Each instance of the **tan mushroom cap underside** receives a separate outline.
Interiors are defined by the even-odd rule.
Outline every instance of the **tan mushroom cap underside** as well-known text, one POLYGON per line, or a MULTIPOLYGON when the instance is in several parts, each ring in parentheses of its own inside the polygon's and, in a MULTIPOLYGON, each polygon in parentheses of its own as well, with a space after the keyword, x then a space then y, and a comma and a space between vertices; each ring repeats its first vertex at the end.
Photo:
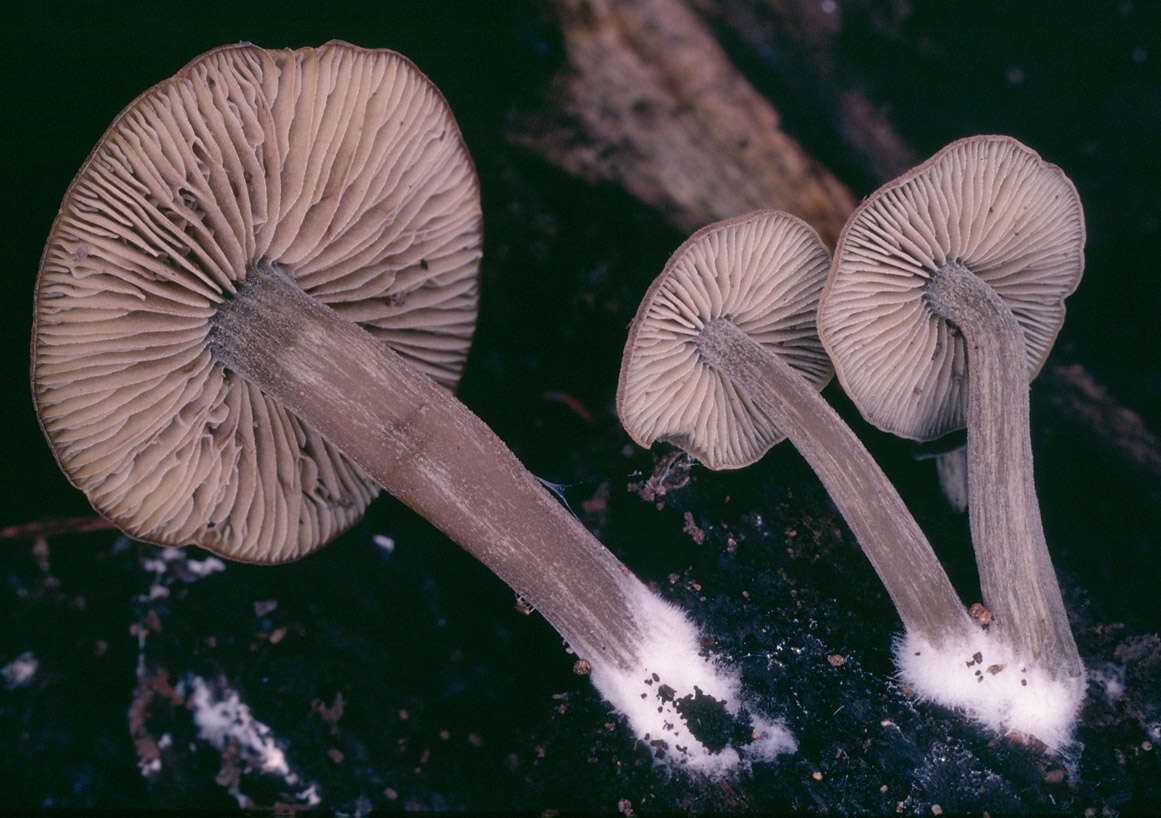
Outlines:
POLYGON ((206 341, 215 307, 234 292, 251 264, 263 259, 281 266, 308 292, 362 326, 449 389, 458 381, 475 326, 482 228, 477 177, 453 116, 438 89, 398 53, 332 42, 316 49, 268 51, 245 43, 210 51, 136 99, 110 126, 71 184, 48 239, 38 280, 32 350, 34 395, 43 428, 64 471, 100 512, 137 538, 168 545, 200 544, 230 558, 258 562, 283 562, 309 553, 354 523, 378 489, 367 476, 311 428, 211 360, 206 341))
POLYGON ((814 230, 799 219, 781 211, 759 211, 701 228, 679 247, 645 295, 631 327, 622 362, 617 398, 618 413, 625 429, 638 444, 647 448, 659 439, 675 443, 712 469, 741 468, 756 461, 785 437, 742 391, 702 361, 694 341, 706 324, 715 319, 729 319, 763 347, 780 356, 820 390, 833 374, 815 328, 817 304, 829 265, 829 254, 814 230))
POLYGON ((1074 186, 1060 169, 1011 137, 988 135, 957 140, 902 177, 883 186, 858 206, 841 234, 819 312, 819 331, 844 389, 869 421, 882 429, 907 438, 926 441, 965 426, 966 349, 961 335, 928 308, 924 295, 926 283, 944 265, 957 264, 978 276, 999 294, 1024 331, 1028 379, 1038 374, 1064 321, 1064 299, 1076 289, 1083 271, 1084 225, 1082 207, 1074 186))

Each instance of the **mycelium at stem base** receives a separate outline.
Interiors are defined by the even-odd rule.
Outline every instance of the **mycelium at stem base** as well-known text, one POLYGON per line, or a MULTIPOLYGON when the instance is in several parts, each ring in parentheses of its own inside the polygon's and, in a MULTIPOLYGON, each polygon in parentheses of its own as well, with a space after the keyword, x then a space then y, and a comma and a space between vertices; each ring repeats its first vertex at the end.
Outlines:
MULTIPOLYGON (((499 438, 464 405, 377 340, 307 294, 274 264, 253 265, 235 295, 218 307, 209 342, 216 363, 255 384, 310 425, 362 467, 388 492, 416 511, 486 565, 541 613, 590 667, 594 683, 605 697, 627 716, 638 736, 668 741, 680 763, 709 772, 729 769, 740 757, 732 747, 712 754, 690 734, 677 708, 678 700, 699 690, 725 703, 727 710, 737 713, 739 680, 701 656, 697 631, 681 612, 654 595, 546 491, 499 438)), ((793 740, 778 723, 760 723, 757 752, 770 755, 793 748, 793 740)))
POLYGON ((791 366, 769 352, 728 319, 717 319, 707 322, 694 342, 704 362, 727 377, 757 405, 787 436, 819 477, 885 586, 908 632, 933 645, 945 648, 967 640, 975 629, 930 545, 891 483, 851 430, 821 396, 791 366))
POLYGON ((969 389, 967 395, 969 516, 984 602, 994 614, 991 629, 1024 662, 1039 667, 1055 680, 1078 679, 1084 674, 1045 539, 1035 487, 1030 432, 1029 394, 1023 330, 994 289, 965 267, 952 261, 937 271, 926 288, 926 300, 933 311, 956 326, 964 337, 967 347, 969 389))

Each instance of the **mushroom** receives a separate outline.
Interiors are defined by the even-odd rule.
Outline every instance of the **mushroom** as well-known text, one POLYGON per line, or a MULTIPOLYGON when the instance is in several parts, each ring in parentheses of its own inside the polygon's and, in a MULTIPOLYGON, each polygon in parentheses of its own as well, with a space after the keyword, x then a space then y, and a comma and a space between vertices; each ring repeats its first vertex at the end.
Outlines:
MULTIPOLYGON (((436 88, 405 56, 334 41, 316 49, 268 51, 245 43, 212 50, 139 97, 115 119, 70 185, 48 239, 37 285, 32 352, 33 391, 41 423, 60 466, 98 511, 136 538, 172 547, 195 543, 230 559, 273 564, 302 557, 353 524, 381 485, 484 563, 543 615, 588 665, 597 688, 629 718, 633 729, 688 747, 690 764, 724 768, 739 757, 734 749, 714 755, 697 742, 677 708, 699 689, 737 711, 738 678, 701 656, 697 631, 683 613, 659 599, 547 492, 488 427, 450 393, 463 366, 475 320, 482 227, 477 176, 451 111, 436 88), (675 695, 658 702, 656 677, 675 695)), ((793 741, 772 722, 762 746, 786 749, 793 741)))
MULTIPOLYGON (((866 418, 881 429, 918 440, 930 440, 967 423, 969 517, 984 603, 994 614, 990 630, 995 650, 1009 650, 1011 662, 1043 677, 1039 693, 1059 692, 1058 722, 1071 723, 1083 692, 1083 670, 1044 537, 1034 484, 1029 425, 1029 381, 1041 367, 1064 319, 1064 300, 1078 285, 1083 269, 1084 222, 1079 196, 1063 172, 1011 137, 987 135, 961 139, 868 197, 853 213, 841 235, 819 311, 819 331, 841 383, 866 418)), ((1066 726, 1042 730, 1059 736, 1066 726)))
POLYGON ((661 439, 680 447, 712 469, 740 468, 754 462, 787 436, 817 474, 883 582, 908 632, 936 646, 968 639, 973 627, 933 550, 890 482, 862 444, 818 391, 830 380, 831 367, 815 331, 816 306, 829 268, 829 254, 814 230, 791 214, 766 210, 711 224, 697 231, 677 249, 644 296, 630 329, 622 363, 617 398, 618 413, 628 434, 644 448, 661 439))

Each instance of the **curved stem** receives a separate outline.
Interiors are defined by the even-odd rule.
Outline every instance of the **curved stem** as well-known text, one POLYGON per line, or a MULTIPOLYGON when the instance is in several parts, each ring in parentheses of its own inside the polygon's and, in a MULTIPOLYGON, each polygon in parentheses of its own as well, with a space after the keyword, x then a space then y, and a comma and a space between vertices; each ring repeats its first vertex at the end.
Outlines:
POLYGON ((961 639, 972 631, 972 624, 931 547, 896 490, 856 436, 818 392, 785 362, 759 345, 731 321, 720 319, 708 322, 695 342, 704 361, 730 379, 784 432, 821 480, 884 584, 908 632, 917 634, 938 647, 950 639, 961 639))
POLYGON ((1029 392, 1023 330, 998 294, 986 283, 960 264, 949 264, 935 274, 926 289, 927 302, 934 312, 959 328, 967 345, 968 393, 967 417, 969 518, 984 602, 994 614, 992 628, 1024 658, 1056 675, 1079 676, 1083 671, 1045 539, 1035 487, 1030 436, 1029 392))
POLYGON ((507 446, 469 409, 364 330, 311 297, 272 264, 260 264, 250 270, 235 297, 219 306, 210 340, 214 360, 253 383, 323 435, 393 495, 422 515, 481 561, 544 615, 580 657, 624 669, 638 665, 644 639, 634 604, 645 587, 527 472, 507 446))

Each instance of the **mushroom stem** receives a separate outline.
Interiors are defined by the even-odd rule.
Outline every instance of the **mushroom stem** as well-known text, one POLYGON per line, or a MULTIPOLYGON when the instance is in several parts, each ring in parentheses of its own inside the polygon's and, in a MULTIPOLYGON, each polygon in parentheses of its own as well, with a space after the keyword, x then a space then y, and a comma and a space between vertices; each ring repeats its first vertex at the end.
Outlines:
POLYGON ((1030 433, 1029 392, 1024 335, 1019 323, 994 289, 959 262, 942 265, 926 286, 926 298, 931 310, 960 329, 967 347, 968 498, 970 524, 984 602, 995 615, 991 627, 1026 662, 1038 664, 1055 678, 1081 676, 1083 670, 1044 535, 1035 487, 1030 433))
POLYGON ((366 470, 383 488, 430 521, 487 566, 543 614, 581 658, 623 669, 639 665, 645 638, 636 601, 644 590, 642 583, 551 496, 488 426, 450 393, 413 368, 400 355, 305 292, 274 264, 260 263, 249 269, 235 296, 220 304, 211 329, 210 348, 215 362, 259 386, 366 470))
POLYGON ((851 529, 891 597, 908 633, 920 635, 934 646, 961 642, 974 628, 927 539, 907 509, 901 497, 856 436, 832 408, 790 365, 765 349, 727 318, 707 322, 694 342, 704 362, 721 373, 750 398, 791 441, 818 476, 851 529))

